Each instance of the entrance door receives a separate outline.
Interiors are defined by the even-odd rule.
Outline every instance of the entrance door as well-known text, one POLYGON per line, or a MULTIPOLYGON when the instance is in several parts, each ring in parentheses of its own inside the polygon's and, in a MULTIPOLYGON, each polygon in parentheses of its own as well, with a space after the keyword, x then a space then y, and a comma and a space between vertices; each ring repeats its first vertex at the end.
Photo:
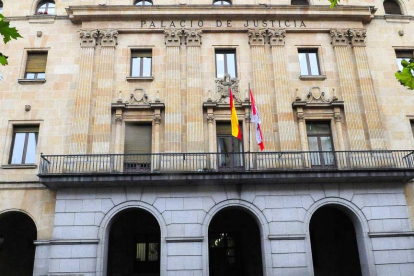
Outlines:
POLYGON ((327 122, 315 122, 311 123, 307 123, 307 133, 310 152, 310 159, 312 167, 331 167, 335 166, 335 160, 333 152, 333 147, 331 131, 330 124, 327 122))
POLYGON ((127 123, 125 126, 125 144, 124 153, 126 154, 124 160, 124 172, 130 172, 151 171, 151 155, 152 133, 152 128, 151 124, 132 124, 127 123))
POLYGON ((243 142, 231 135, 231 123, 217 123, 217 134, 218 156, 218 164, 219 170, 241 170, 243 167, 243 147, 242 143, 243 142))

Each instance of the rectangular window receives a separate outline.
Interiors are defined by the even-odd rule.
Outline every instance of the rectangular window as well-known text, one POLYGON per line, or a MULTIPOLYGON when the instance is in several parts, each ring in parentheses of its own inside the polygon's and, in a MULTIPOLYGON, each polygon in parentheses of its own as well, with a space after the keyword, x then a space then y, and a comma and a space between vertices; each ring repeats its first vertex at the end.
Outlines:
POLYGON ((398 70, 402 71, 403 67, 401 64, 402 59, 403 60, 410 61, 408 60, 413 59, 414 50, 396 50, 396 59, 398 67, 398 70))
POLYGON ((131 54, 131 77, 151 77, 152 75, 152 51, 150 50, 133 50, 131 54))
POLYGON ((159 257, 160 245, 159 238, 155 235, 140 235, 136 237, 136 261, 139 262, 157 262, 159 261, 159 257))
POLYGON ((318 60, 318 50, 316 49, 298 49, 301 76, 315 76, 320 75, 320 70, 318 60))
POLYGON ((36 157, 36 149, 38 134, 39 126, 21 126, 23 127, 17 126, 19 127, 14 127, 13 132, 13 138, 12 143, 11 154, 9 164, 34 164, 36 157))
POLYGON ((25 73, 25 78, 28 79, 45 79, 45 75, 47 59, 47 52, 29 52, 28 54, 25 73))
POLYGON ((223 78, 225 74, 229 74, 231 78, 235 78, 237 77, 236 58, 236 52, 233 48, 228 50, 216 50, 215 56, 216 58, 216 77, 219 78, 223 78))
POLYGON ((333 147, 330 123, 316 122, 306 123, 309 148, 310 152, 311 150, 310 157, 312 166, 317 167, 334 166, 335 164, 334 156, 332 152, 333 151, 333 147))
POLYGON ((152 134, 152 124, 139 124, 127 123, 125 126, 125 145, 124 152, 126 155, 124 159, 124 171, 147 171, 151 169, 151 156, 152 134))

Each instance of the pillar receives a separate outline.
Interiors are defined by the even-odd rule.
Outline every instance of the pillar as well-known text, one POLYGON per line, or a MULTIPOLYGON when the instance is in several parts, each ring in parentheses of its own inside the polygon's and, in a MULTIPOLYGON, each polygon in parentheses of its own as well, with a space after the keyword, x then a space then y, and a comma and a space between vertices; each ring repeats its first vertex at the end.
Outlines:
POLYGON ((98 30, 86 29, 88 30, 80 30, 81 45, 79 67, 79 76, 73 116, 70 143, 69 150, 70 154, 87 154, 88 144, 88 136, 90 131, 91 111, 92 86, 93 76, 95 47, 98 35, 98 30))
POLYGON ((273 108, 271 93, 273 92, 270 85, 270 81, 268 77, 265 44, 265 39, 267 34, 265 29, 260 29, 251 29, 248 31, 249 43, 251 47, 252 63, 252 71, 253 77, 252 90, 256 104, 260 113, 261 127, 263 135, 264 146, 266 151, 275 151, 276 149, 272 117, 274 113, 273 108))
POLYGON ((371 150, 386 150, 386 143, 384 135, 384 130, 382 124, 377 101, 373 84, 373 80, 369 69, 367 53, 366 52, 365 44, 366 30, 364 29, 350 29, 349 34, 355 57, 362 98, 365 114, 370 142, 371 150))
POLYGON ((204 137, 203 116, 202 103, 203 97, 201 69, 201 45, 202 31, 198 29, 192 29, 188 30, 185 30, 185 38, 187 50, 187 128, 187 152, 204 152, 204 137))
POLYGON ((181 152, 182 148, 181 137, 182 122, 181 103, 181 92, 180 59, 180 52, 181 38, 183 35, 183 30, 179 29, 165 29, 166 58, 166 86, 164 98, 166 103, 165 114, 165 122, 164 126, 165 131, 164 148, 164 152, 181 152))
POLYGON ((93 135, 92 154, 106 154, 110 153, 111 123, 111 105, 113 88, 114 76, 115 48, 116 50, 118 31, 113 29, 108 29, 106 30, 99 30, 99 34, 101 47, 101 54, 98 68, 98 81, 93 120, 93 135))
POLYGON ((343 99, 345 103, 344 107, 350 148, 352 150, 365 150, 367 149, 365 137, 364 133, 363 120, 360 108, 359 99, 359 95, 353 69, 354 67, 350 53, 350 50, 348 46, 348 30, 344 29, 332 29, 330 33, 332 37, 332 44, 334 48, 338 69, 340 84, 343 99))
POLYGON ((287 55, 285 49, 285 37, 286 31, 283 29, 277 29, 275 30, 269 30, 271 50, 272 54, 273 74, 276 100, 275 103, 278 121, 278 129, 280 148, 281 151, 290 151, 298 150, 298 139, 297 141, 298 133, 296 125, 295 127, 294 114, 292 108, 292 99, 289 90, 288 76, 286 58, 287 55))

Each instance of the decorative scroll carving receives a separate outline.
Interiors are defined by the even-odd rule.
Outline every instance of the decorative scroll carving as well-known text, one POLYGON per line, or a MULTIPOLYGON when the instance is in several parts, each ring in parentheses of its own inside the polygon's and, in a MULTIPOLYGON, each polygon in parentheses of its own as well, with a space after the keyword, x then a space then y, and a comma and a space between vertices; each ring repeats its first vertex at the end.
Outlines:
POLYGON ((117 43, 118 30, 114 29, 101 29, 103 30, 99 30, 99 36, 101 40, 100 44, 101 44, 102 47, 114 47, 118 44, 117 43))
POLYGON ((98 34, 98 30, 94 29, 81 29, 80 32, 81 43, 80 44, 82 48, 95 47, 97 43, 98 34))
POLYGON ((121 124, 123 120, 123 116, 118 114, 118 115, 115 116, 115 120, 116 124, 121 124))
POLYGON ((207 115, 207 122, 210 123, 214 123, 214 119, 215 119, 214 115, 207 115))
POLYGON ((202 42, 202 30, 200 29, 186 29, 188 30, 184 30, 185 39, 185 43, 187 46, 188 47, 197 47, 201 46, 202 42))
POLYGON ((165 39, 165 43, 167 47, 176 47, 181 45, 181 39, 184 35, 184 30, 182 29, 177 29, 171 28, 169 29, 165 29, 164 31, 165 39))
POLYGON ((269 30, 268 33, 270 40, 269 42, 271 46, 281 46, 285 45, 285 41, 286 31, 285 29, 276 29, 274 30, 269 30))
POLYGON ((150 105, 150 103, 148 100, 148 96, 145 92, 144 89, 137 88, 131 93, 130 98, 129 100, 124 103, 128 105, 134 104, 137 105, 150 105), (140 91, 140 95, 138 97, 136 94, 137 91, 140 91))
POLYGON ((318 87, 313 87, 307 96, 307 102, 310 103, 329 103, 332 101, 330 100, 325 98, 325 92, 320 92, 320 88, 318 87))
POLYGON ((337 113, 339 114, 335 114, 334 117, 334 121, 337 122, 341 122, 342 118, 341 114, 337 113))
POLYGON ((297 115, 298 122, 304 122, 305 118, 305 117, 303 112, 297 112, 296 116, 297 115))
POLYGON ((365 42, 366 34, 366 29, 349 29, 349 36, 351 40, 351 45, 354 47, 364 47, 366 46, 365 42))
POLYGON ((242 102, 240 98, 239 87, 239 80, 236 78, 231 78, 229 74, 225 74, 224 78, 222 79, 216 79, 216 84, 217 92, 220 96, 220 98, 215 102, 220 103, 229 103, 228 99, 230 94, 229 92, 229 88, 231 87, 233 92, 235 103, 240 103, 242 102))
POLYGON ((335 46, 347 46, 348 44, 348 38, 349 34, 348 29, 331 29, 330 32, 330 34, 332 38, 332 45, 335 46))
POLYGON ((267 29, 262 29, 257 28, 253 29, 249 29, 248 32, 249 40, 249 44, 252 45, 260 46, 265 45, 265 40, 267 32, 267 29))
POLYGON ((154 115, 154 116, 153 120, 155 124, 160 124, 161 122, 161 116, 159 115, 154 115))

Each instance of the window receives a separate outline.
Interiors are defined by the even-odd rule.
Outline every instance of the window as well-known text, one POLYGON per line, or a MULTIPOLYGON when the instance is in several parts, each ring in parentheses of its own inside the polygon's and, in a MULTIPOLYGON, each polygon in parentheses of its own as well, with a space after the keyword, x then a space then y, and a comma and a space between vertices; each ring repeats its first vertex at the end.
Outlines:
POLYGON ((29 52, 28 55, 27 59, 25 75, 25 79, 45 79, 45 75, 47 58, 47 52, 29 52))
POLYGON ((232 49, 228 50, 216 50, 216 77, 219 78, 223 78, 225 74, 229 74, 232 78, 236 78, 237 77, 236 64, 236 51, 232 49))
POLYGON ((232 5, 231 1, 225 0, 223 1, 215 1, 214 0, 213 5, 219 5, 223 6, 225 5, 227 6, 232 5))
POLYGON ((53 1, 41 1, 38 6, 36 10, 36 14, 45 14, 54 15, 55 13, 55 2, 53 1))
POLYGON ((309 5, 309 2, 306 0, 292 0, 291 3, 291 5, 309 5))
POLYGON ((11 154, 9 164, 34 164, 36 156, 36 148, 38 136, 38 132, 39 128, 38 126, 16 126, 13 130, 13 137, 11 150, 11 154))
POLYGON ((218 151, 218 164, 220 170, 235 170, 243 168, 243 148, 242 141, 231 135, 231 123, 225 123, 221 122, 216 124, 217 141, 218 151))
POLYGON ((147 171, 151 169, 151 156, 152 134, 152 128, 151 124, 137 124, 127 123, 125 126, 125 135, 124 154, 126 154, 124 161, 124 171, 127 172, 143 171, 147 171))
POLYGON ((149 6, 153 5, 153 2, 151 1, 136 1, 134 5, 139 6, 149 6))
POLYGON ((400 69, 400 72, 403 68, 403 66, 401 64, 402 60, 410 61, 408 60, 413 59, 414 51, 414 50, 396 50, 396 55, 397 59, 396 59, 399 71, 400 69))
POLYGON ((131 56, 131 77, 151 77, 152 75, 152 51, 150 50, 144 50, 140 51, 136 50, 133 50, 131 56))
POLYGON ((331 166, 335 165, 334 160, 332 138, 330 124, 323 122, 315 122, 306 124, 307 130, 307 134, 310 153, 310 160, 313 167, 322 167, 331 166))
POLYGON ((320 75, 320 69, 319 69, 317 49, 299 49, 299 60, 300 66, 301 76, 315 76, 320 75))
POLYGON ((390 0, 385 0, 383 3, 386 16, 387 15, 402 15, 401 7, 400 6, 396 1, 390 0))
POLYGON ((3 3, 4 2, 0 1, 0 13, 3 13, 3 3))

